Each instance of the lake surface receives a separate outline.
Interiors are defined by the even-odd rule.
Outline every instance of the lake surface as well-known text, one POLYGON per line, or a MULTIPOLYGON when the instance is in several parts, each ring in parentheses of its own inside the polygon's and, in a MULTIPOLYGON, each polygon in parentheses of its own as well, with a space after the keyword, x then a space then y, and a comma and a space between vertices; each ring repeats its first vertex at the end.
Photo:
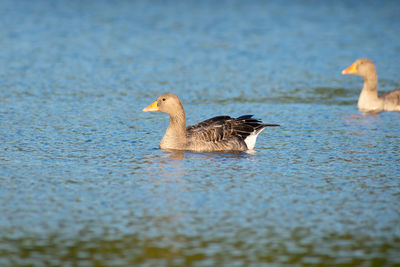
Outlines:
POLYGON ((362 85, 362 77, 339 74, 358 57, 370 57, 377 65, 380 92, 400 88, 400 5, 398 1, 91 1, 21 1, 1 0, 0 5, 0 248, 0 266, 267 266, 300 265, 392 266, 400 263, 400 113, 388 112, 367 115, 357 111, 357 101, 362 85), (189 125, 214 116, 252 114, 268 123, 280 123, 281 127, 268 128, 258 138, 254 153, 172 153, 159 150, 158 145, 168 124, 168 115, 160 113, 143 113, 142 109, 153 102, 162 92, 173 92, 182 99, 189 125))

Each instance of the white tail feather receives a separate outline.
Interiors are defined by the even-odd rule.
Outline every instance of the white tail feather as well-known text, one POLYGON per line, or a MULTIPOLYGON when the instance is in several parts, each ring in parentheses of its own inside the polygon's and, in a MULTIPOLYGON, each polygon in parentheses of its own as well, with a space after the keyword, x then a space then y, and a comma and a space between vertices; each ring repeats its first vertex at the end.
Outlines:
POLYGON ((264 128, 260 130, 258 131, 259 132, 255 131, 248 136, 246 138, 244 141, 245 142, 247 147, 249 150, 253 150, 255 146, 257 137, 264 129, 264 128))

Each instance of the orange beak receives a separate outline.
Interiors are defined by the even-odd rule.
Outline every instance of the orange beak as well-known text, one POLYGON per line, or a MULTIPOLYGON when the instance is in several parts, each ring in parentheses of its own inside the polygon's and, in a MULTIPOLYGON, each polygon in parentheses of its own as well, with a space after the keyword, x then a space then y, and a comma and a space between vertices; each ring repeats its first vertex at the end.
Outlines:
POLYGON ((345 69, 340 73, 344 74, 356 74, 358 73, 356 63, 353 63, 352 65, 345 69))
POLYGON ((158 111, 159 109, 157 105, 157 99, 156 101, 152 103, 152 104, 147 107, 143 109, 143 112, 158 111))

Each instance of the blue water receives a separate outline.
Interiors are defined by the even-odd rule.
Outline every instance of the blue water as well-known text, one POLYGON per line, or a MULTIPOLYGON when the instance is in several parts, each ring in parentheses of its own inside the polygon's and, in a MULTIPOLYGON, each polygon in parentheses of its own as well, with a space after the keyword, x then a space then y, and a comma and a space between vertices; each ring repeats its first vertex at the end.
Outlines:
POLYGON ((331 265, 365 266, 400 265, 400 113, 390 112, 369 115, 358 112, 356 104, 363 80, 356 76, 342 76, 339 72, 361 56, 373 59, 378 71, 380 92, 400 88, 400 4, 396 1, 296 1, 290 2, 266 1, 17 1, 1 0, 0 5, 0 199, 0 266, 232 266, 331 265), (168 124, 168 116, 161 113, 143 113, 142 109, 152 103, 162 92, 173 92, 179 96, 185 107, 188 124, 193 124, 213 116, 253 114, 267 123, 278 123, 282 126, 267 129, 258 138, 254 153, 171 153, 159 150, 158 145, 168 124))

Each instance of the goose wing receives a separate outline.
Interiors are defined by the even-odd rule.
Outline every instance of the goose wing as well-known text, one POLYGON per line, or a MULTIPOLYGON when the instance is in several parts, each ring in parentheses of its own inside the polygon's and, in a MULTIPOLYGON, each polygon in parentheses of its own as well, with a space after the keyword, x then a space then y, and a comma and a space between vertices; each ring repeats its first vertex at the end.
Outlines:
POLYGON ((199 123, 192 126, 187 127, 187 135, 190 139, 194 140, 198 140, 204 142, 218 142, 235 139, 243 141, 251 134, 257 133, 263 129, 268 126, 280 126, 276 124, 263 124, 260 120, 252 118, 253 115, 245 115, 237 118, 233 118, 228 116, 219 116, 211 118, 205 121, 199 123))
POLYGON ((380 98, 384 100, 384 102, 389 102, 393 105, 400 106, 400 89, 395 89, 395 90, 388 92, 385 93, 380 96, 380 98))

